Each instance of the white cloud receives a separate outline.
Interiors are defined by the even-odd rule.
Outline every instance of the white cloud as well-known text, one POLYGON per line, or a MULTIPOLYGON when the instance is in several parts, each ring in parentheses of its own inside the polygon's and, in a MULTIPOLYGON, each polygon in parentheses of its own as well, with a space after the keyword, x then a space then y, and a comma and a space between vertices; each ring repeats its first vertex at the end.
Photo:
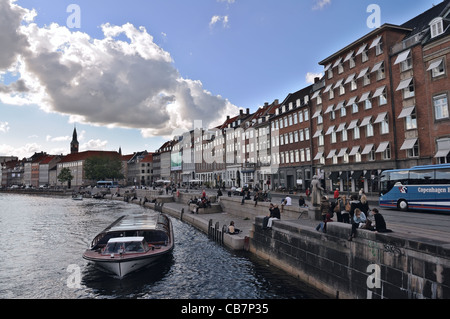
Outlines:
POLYGON ((108 141, 103 141, 99 139, 93 140, 92 139, 87 142, 80 145, 80 150, 84 151, 93 150, 106 150, 106 147, 108 143, 108 141))
MULTIPOLYGON (((190 129, 194 120, 202 119, 206 126, 218 119, 222 121, 226 116, 237 112, 238 108, 222 97, 213 95, 203 88, 202 82, 182 78, 173 63, 171 55, 154 43, 153 38, 143 27, 137 28, 130 24, 115 26, 108 24, 102 26, 104 37, 97 40, 82 32, 73 32, 64 26, 53 24, 42 28, 33 23, 23 23, 24 17, 31 19, 34 15, 30 11, 11 4, 9 0, 0 0, 0 10, 2 17, 0 24, 0 43, 15 43, 0 51, 0 73, 15 65, 20 76, 18 81, 7 86, 0 84, 0 102, 14 105, 35 104, 45 111, 61 113, 70 116, 71 121, 111 127, 119 127, 140 129, 144 136, 168 135, 176 128, 190 129), (4 15, 8 23, 4 22, 4 15)), ((228 17, 219 17, 224 26, 228 24, 228 17)))
POLYGON ((225 28, 228 28, 229 26, 229 17, 227 16, 222 16, 216 15, 212 17, 210 23, 209 22, 209 27, 212 28, 218 23, 222 22, 222 26, 225 28))
POLYGON ((13 155, 18 157, 20 159, 28 157, 36 152, 41 152, 42 148, 40 144, 34 143, 30 143, 20 147, 8 145, 6 144, 0 144, 0 154, 2 155, 9 156, 13 155))
POLYGON ((0 133, 7 133, 9 130, 10 129, 9 124, 8 122, 0 122, 0 133))
POLYGON ((49 135, 46 136, 46 141, 49 142, 60 142, 71 141, 72 137, 70 136, 65 136, 53 137, 49 135))
POLYGON ((331 4, 331 0, 316 0, 314 1, 315 3, 313 7, 313 10, 321 10, 327 6, 331 4))
POLYGON ((323 77, 323 73, 313 73, 309 72, 307 73, 305 78, 307 83, 312 84, 316 83, 315 82, 315 78, 321 78, 323 77))

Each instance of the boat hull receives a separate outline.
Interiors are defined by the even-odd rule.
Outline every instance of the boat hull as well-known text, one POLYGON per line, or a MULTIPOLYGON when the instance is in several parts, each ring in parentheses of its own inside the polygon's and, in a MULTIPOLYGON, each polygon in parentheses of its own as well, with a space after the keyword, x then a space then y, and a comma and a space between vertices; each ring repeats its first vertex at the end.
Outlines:
POLYGON ((172 224, 169 218, 163 214, 149 216, 145 215, 129 216, 123 216, 108 227, 93 240, 91 247, 84 252, 83 258, 94 263, 102 269, 119 277, 122 278, 133 272, 137 271, 150 266, 165 256, 171 253, 174 248, 174 238, 172 224), (129 243, 139 244, 141 249, 137 250, 117 249, 118 246, 125 245, 129 243), (114 248, 111 251, 109 245, 114 248), (140 237, 130 237, 128 236, 139 236, 140 237))
POLYGON ((158 254, 150 255, 152 256, 145 256, 138 258, 126 258, 116 257, 108 259, 104 258, 96 258, 91 256, 87 253, 83 256, 85 259, 95 263, 99 267, 103 270, 112 274, 120 278, 122 278, 132 273, 146 268, 151 266, 160 260, 166 255, 171 252, 171 249, 158 254))

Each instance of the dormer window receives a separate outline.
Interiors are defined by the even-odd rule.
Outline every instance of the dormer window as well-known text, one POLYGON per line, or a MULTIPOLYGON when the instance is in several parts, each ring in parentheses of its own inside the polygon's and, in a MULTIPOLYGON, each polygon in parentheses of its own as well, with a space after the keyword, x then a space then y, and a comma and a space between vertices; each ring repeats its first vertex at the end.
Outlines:
POLYGON ((431 36, 432 38, 436 37, 440 35, 444 32, 443 21, 444 20, 440 17, 438 17, 431 21, 430 26, 431 32, 431 36))

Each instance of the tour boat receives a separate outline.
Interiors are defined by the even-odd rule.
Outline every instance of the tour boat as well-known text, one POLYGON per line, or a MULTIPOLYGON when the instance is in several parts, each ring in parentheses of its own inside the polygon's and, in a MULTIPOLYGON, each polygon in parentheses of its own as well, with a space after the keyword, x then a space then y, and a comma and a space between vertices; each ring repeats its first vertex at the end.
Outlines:
POLYGON ((83 200, 83 195, 79 194, 74 194, 76 195, 72 195, 72 199, 75 200, 83 200))
POLYGON ((162 257, 172 252, 174 245, 174 238, 171 220, 165 214, 156 214, 152 215, 140 215, 122 216, 95 237, 90 246, 83 255, 83 258, 96 264, 105 270, 112 273, 120 278, 122 278, 131 273, 149 266, 162 257))

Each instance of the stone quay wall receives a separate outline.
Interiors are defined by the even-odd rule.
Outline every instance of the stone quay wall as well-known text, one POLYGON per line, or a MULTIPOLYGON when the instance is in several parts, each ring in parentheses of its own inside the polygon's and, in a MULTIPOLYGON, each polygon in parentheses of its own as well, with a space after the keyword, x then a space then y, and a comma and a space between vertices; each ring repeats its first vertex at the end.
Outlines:
POLYGON ((332 297, 347 299, 377 299, 381 298, 394 299, 450 299, 450 247, 433 243, 421 242, 403 238, 394 234, 381 234, 359 229, 357 238, 350 242, 347 239, 352 226, 341 223, 328 223, 326 234, 301 225, 294 221, 275 221, 271 230, 262 229, 263 217, 256 217, 254 228, 250 242, 250 251, 328 295, 332 297))

